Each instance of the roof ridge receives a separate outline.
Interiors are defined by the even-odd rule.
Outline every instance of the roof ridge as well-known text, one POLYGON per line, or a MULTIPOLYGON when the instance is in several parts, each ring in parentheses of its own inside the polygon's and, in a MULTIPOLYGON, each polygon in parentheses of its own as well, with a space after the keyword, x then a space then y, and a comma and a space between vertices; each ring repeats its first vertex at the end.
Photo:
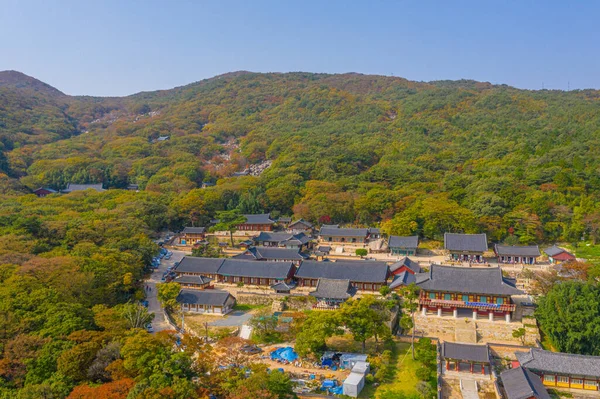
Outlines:
POLYGON ((539 348, 530 348, 530 351, 536 351, 548 353, 555 355, 559 355, 576 358, 595 358, 599 360, 600 360, 600 356, 590 355, 575 354, 571 353, 559 352, 554 352, 546 350, 539 348))

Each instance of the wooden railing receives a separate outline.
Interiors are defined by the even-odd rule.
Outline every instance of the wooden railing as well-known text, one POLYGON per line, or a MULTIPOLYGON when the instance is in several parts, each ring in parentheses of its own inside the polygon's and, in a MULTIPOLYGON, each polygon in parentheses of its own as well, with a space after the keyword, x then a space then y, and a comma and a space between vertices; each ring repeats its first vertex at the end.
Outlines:
POLYGON ((515 304, 503 304, 499 305, 490 303, 490 304, 481 303, 467 302, 455 300, 444 300, 438 299, 420 298, 418 302, 422 305, 429 306, 454 307, 458 307, 465 308, 490 310, 499 311, 513 311, 517 308, 515 304))

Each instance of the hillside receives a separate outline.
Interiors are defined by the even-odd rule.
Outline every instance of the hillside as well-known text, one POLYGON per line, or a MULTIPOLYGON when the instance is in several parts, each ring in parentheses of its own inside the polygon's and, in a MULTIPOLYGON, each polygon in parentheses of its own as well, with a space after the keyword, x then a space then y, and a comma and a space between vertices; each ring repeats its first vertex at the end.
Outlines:
POLYGON ((600 106, 599 91, 529 91, 471 81, 410 82, 402 78, 353 74, 334 75, 302 73, 264 74, 235 72, 170 90, 141 93, 123 98, 71 97, 57 94, 35 83, 24 84, 11 73, 0 73, 0 132, 7 161, 0 160, 0 168, 31 189, 44 185, 60 188, 70 182, 82 183, 103 181, 109 187, 122 188, 133 182, 146 190, 161 193, 176 201, 195 201, 202 206, 201 222, 220 209, 238 207, 245 211, 273 210, 311 220, 361 224, 381 223, 388 232, 438 238, 443 231, 487 231, 494 240, 512 239, 523 243, 561 240, 576 241, 583 233, 593 238, 599 235, 600 155, 600 106), (259 177, 223 178, 265 160, 274 161, 259 177), (221 179, 216 188, 189 192, 207 180, 221 179), (169 136, 170 140, 155 142, 158 136, 169 136))

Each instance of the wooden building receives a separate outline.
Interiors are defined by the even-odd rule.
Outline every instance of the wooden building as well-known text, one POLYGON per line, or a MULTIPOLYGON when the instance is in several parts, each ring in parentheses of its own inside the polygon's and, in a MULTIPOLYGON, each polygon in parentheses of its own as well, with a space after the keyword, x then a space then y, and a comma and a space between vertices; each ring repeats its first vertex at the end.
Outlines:
POLYGON ((308 236, 311 236, 313 232, 313 224, 303 219, 299 219, 299 220, 294 221, 289 224, 286 229, 287 232, 294 234, 300 233, 304 233, 308 236))
POLYGON ((539 376, 523 367, 518 367, 504 371, 499 375, 506 395, 506 399, 551 399, 551 398, 546 389, 539 376))
POLYGON ((51 188, 45 187, 41 187, 33 191, 33 192, 37 197, 42 198, 47 196, 48 195, 57 193, 57 191, 51 188))
POLYGON ((206 227, 185 227, 181 233, 179 239, 180 244, 183 245, 193 246, 194 245, 205 240, 206 232, 206 227))
POLYGON ((271 247, 250 247, 242 253, 233 257, 233 259, 238 259, 256 261, 281 262, 292 262, 298 267, 302 261, 308 258, 306 254, 301 253, 299 249, 294 249, 271 247))
POLYGON ((393 235, 389 237, 388 243, 388 247, 390 251, 390 255, 395 256, 412 256, 416 255, 419 240, 418 236, 393 236, 393 235))
POLYGON ((404 258, 397 262, 389 266, 390 272, 393 275, 398 275, 404 272, 407 272, 411 274, 421 273, 422 270, 418 262, 414 261, 407 257, 404 258))
POLYGON ((461 317, 471 317, 476 320, 479 316, 487 316, 489 320, 493 321, 497 318, 502 318, 509 322, 517 306, 511 301, 511 295, 519 295, 524 293, 516 288, 513 282, 503 277, 501 268, 472 268, 431 265, 430 271, 415 275, 417 284, 420 289, 419 307, 423 315, 433 313, 438 315, 451 314, 454 318, 461 317))
POLYGON ((317 289, 308 295, 315 297, 318 301, 313 307, 314 309, 321 310, 330 310, 337 309, 344 302, 355 295, 356 291, 356 288, 352 286, 349 280, 342 280, 321 278, 318 281, 316 288, 317 289))
POLYGON ((84 191, 90 189, 94 190, 98 192, 102 192, 106 191, 103 187, 103 183, 93 184, 75 184, 69 183, 66 189, 62 190, 63 193, 70 193, 76 191, 84 191))
POLYGON ((295 275, 299 287, 317 287, 319 279, 342 280, 349 280, 352 286, 359 290, 364 291, 377 292, 382 286, 386 285, 389 272, 388 265, 384 262, 370 261, 352 261, 320 262, 307 260, 302 262, 295 275))
POLYGON ((214 290, 206 290, 182 289, 176 299, 177 303, 181 304, 183 310, 188 312, 209 314, 224 315, 230 312, 235 304, 235 299, 228 291, 214 290))
POLYGON ((564 262, 576 260, 576 256, 569 252, 555 245, 551 247, 544 250, 551 264, 559 264, 564 262))
POLYGON ((483 345, 467 344, 448 342, 443 342, 441 348, 441 355, 447 371, 478 373, 485 375, 487 369, 487 375, 491 372, 490 368, 491 366, 489 348, 487 344, 483 345))
POLYGON ((237 230, 244 231, 272 231, 274 227, 275 221, 271 219, 269 214, 261 214, 249 215, 244 215, 246 222, 237 226, 237 230))
POLYGON ((494 250, 498 260, 498 263, 505 264, 528 264, 532 265, 536 263, 537 259, 540 255, 539 247, 537 245, 529 246, 505 246, 496 244, 494 250))
POLYGON ((212 280, 216 280, 218 271, 226 258, 209 258, 185 256, 174 269, 174 271, 177 277, 184 276, 202 276, 211 278, 212 280))
POLYGON ((209 289, 214 288, 212 285, 213 278, 208 277, 200 275, 199 276, 195 275, 183 275, 176 277, 173 281, 180 284, 181 288, 188 289, 209 289))
POLYGON ((283 232, 260 232, 259 235, 253 238, 254 243, 256 246, 275 247, 295 248, 301 250, 308 248, 311 240, 304 232, 294 234, 283 232))
POLYGON ((260 262, 248 260, 232 259, 225 259, 218 271, 217 278, 219 283, 232 284, 241 284, 255 286, 263 286, 272 287, 279 283, 283 282, 289 285, 292 284, 292 279, 296 270, 296 268, 292 262, 260 262))
POLYGON ((321 242, 338 243, 367 243, 369 235, 369 228, 340 228, 339 225, 323 225, 319 232, 319 239, 321 242))
POLYGON ((449 253, 451 260, 458 261, 462 261, 474 263, 484 263, 485 261, 483 255, 488 247, 486 234, 466 234, 444 233, 444 247, 449 253))
POLYGON ((527 352, 515 352, 516 356, 520 365, 540 376, 544 385, 552 387, 577 389, 593 391, 598 391, 600 382, 600 356, 591 356, 552 352, 536 348, 532 348, 527 352))

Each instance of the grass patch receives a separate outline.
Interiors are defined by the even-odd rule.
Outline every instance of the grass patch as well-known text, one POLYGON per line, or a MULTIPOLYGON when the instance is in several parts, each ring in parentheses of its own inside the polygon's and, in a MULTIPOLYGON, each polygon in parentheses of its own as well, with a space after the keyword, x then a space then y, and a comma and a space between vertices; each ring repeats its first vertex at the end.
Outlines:
POLYGON ((257 305, 245 304, 236 304, 233 308, 234 311, 242 311, 247 312, 253 310, 260 309, 265 307, 268 305, 261 304, 257 305))
POLYGON ((578 258, 584 258, 591 262, 596 264, 600 264, 600 245, 595 245, 590 242, 581 242, 577 243, 577 247, 570 245, 565 245, 565 247, 575 253, 578 258))
POLYGON ((378 398, 379 393, 388 390, 396 392, 401 392, 409 394, 417 394, 416 386, 419 381, 415 373, 422 365, 416 360, 413 361, 411 356, 410 343, 396 343, 396 356, 397 362, 394 377, 388 382, 384 382, 376 387, 372 385, 366 385, 364 389, 359 396, 359 398, 378 398))

